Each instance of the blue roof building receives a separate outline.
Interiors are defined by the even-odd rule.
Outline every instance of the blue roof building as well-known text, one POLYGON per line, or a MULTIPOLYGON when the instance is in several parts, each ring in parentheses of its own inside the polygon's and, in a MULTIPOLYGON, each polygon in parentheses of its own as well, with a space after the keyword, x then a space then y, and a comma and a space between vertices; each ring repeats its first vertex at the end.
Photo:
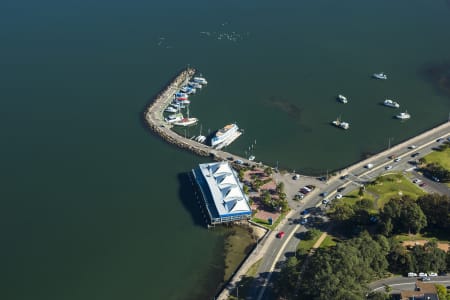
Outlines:
POLYGON ((227 161, 201 164, 196 168, 192 170, 192 174, 199 189, 211 224, 217 224, 251 218, 251 209, 248 202, 248 198, 243 191, 242 184, 239 180, 236 172, 232 169, 227 161))

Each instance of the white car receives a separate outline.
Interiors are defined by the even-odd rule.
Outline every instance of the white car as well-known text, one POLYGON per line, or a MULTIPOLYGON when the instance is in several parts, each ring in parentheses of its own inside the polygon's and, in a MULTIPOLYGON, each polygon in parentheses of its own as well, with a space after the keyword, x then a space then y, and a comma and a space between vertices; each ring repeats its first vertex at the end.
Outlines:
POLYGON ((392 169, 392 165, 387 165, 385 168, 385 170, 389 170, 392 169))
POLYGON ((416 147, 416 145, 412 145, 407 148, 411 149, 415 149, 416 147))
POLYGON ((427 276, 434 277, 438 276, 438 274, 434 272, 431 272, 427 274, 429 275, 427 276))
POLYGON ((397 158, 396 159, 395 157, 394 162, 398 162, 402 159, 399 157, 397 158))
POLYGON ((426 273, 420 272, 419 275, 419 277, 426 277, 429 275, 426 273))
POLYGON ((412 182, 416 184, 418 184, 422 182, 420 179, 416 178, 412 181, 412 182))
POLYGON ((337 199, 341 199, 343 197, 342 194, 338 193, 339 194, 336 194, 335 198, 337 199))
POLYGON ((409 272, 408 275, 408 277, 417 277, 417 273, 411 272, 409 272))

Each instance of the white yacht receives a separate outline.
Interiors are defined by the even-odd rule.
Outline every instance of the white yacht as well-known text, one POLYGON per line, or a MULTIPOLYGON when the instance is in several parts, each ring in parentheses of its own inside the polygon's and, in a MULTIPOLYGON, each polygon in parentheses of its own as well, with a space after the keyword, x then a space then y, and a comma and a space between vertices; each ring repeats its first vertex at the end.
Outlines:
POLYGON ((252 155, 250 156, 249 156, 248 160, 250 161, 254 161, 256 157, 252 155))
POLYGON ((373 78, 385 80, 387 79, 387 75, 382 72, 380 73, 375 73, 371 76, 375 77, 373 78))
POLYGON ((390 99, 387 99, 382 103, 386 106, 394 108, 398 108, 401 106, 398 103, 390 99))
POLYGON ((207 83, 206 79, 202 77, 194 77, 193 80, 194 82, 204 85, 208 84, 207 83))
POLYGON ((201 89, 202 87, 202 85, 200 83, 196 82, 188 82, 188 85, 193 88, 197 89, 201 89))
POLYGON ((350 124, 346 122, 341 121, 338 117, 336 120, 332 121, 332 124, 337 127, 347 130, 349 128, 350 124))
POLYGON ((340 94, 339 93, 338 97, 337 97, 340 102, 345 104, 349 102, 348 101, 346 97, 340 94))
POLYGON ((164 119, 168 123, 174 123, 182 120, 183 118, 183 117, 182 113, 175 113, 177 114, 170 115, 164 119))
POLYGON ((177 112, 177 108, 176 108, 172 106, 168 106, 165 110, 165 112, 173 113, 177 112))
POLYGON ((406 111, 404 112, 402 112, 396 115, 396 118, 399 119, 403 120, 408 119, 412 118, 411 117, 411 115, 406 111))
POLYGON ((188 117, 186 118, 182 118, 182 119, 175 122, 172 124, 179 126, 188 126, 196 124, 198 121, 198 119, 193 117, 192 118, 188 117))

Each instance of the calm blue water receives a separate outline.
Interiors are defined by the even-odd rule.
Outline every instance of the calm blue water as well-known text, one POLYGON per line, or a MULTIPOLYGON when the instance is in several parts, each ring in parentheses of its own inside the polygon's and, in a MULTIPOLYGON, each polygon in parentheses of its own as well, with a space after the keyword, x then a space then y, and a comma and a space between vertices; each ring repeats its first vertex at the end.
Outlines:
MULTIPOLYGON (((259 160, 302 172, 319 173, 343 167, 356 161, 366 153, 373 153, 387 147, 388 139, 397 143, 446 120, 450 109, 449 96, 426 79, 420 69, 450 61, 450 5, 445 1, 330 1, 231 1, 216 3, 205 1, 63 1, 3 1, 0 5, 0 100, 1 156, 0 229, 1 246, 0 299, 211 299, 223 277, 223 231, 206 231, 201 224, 196 205, 184 173, 205 160, 166 144, 147 130, 142 122, 142 113, 148 102, 182 67, 194 66, 208 78, 209 85, 192 99, 191 116, 199 117, 203 133, 211 132, 229 122, 237 122, 246 132, 230 147, 230 151, 244 155, 250 145, 256 140, 253 153, 259 160), (412 114, 412 120, 401 123, 391 117, 398 112, 378 104, 386 98, 393 98, 412 114), (328 124, 339 116, 352 125, 345 133, 328 124), (371 80, 370 74, 383 71, 389 75, 388 81, 371 80), (345 94, 350 102, 346 105, 336 103, 336 94, 345 94)), ((187 135, 199 135, 198 126, 188 130, 187 135)))

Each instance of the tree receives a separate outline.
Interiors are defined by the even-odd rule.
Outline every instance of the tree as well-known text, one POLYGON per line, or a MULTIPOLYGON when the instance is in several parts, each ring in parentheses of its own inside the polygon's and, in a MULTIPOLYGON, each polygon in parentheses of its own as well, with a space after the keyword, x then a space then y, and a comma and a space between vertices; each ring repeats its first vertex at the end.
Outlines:
POLYGON ((446 195, 432 194, 427 194, 418 198, 417 203, 420 206, 426 217, 428 222, 428 227, 432 227, 446 230, 450 230, 450 197, 446 195))
POLYGON ((277 291, 279 295, 285 297, 290 298, 294 295, 296 286, 298 279, 299 273, 297 267, 298 262, 296 257, 295 256, 289 257, 285 265, 281 270, 277 282, 277 291))
POLYGON ((381 229, 388 235, 390 227, 389 220, 392 224, 393 228, 393 232, 409 232, 418 233, 423 228, 427 225, 427 220, 423 212, 420 207, 413 199, 408 196, 404 196, 400 198, 394 198, 388 201, 383 208, 380 214, 381 220, 385 227, 381 229))
POLYGON ((354 211, 352 207, 349 204, 345 203, 340 203, 336 205, 335 204, 334 210, 329 214, 331 218, 337 221, 345 221, 349 219, 354 216, 354 211))
POLYGON ((367 297, 368 300, 385 300, 389 299, 389 296, 386 294, 382 292, 371 292, 367 297))
POLYGON ((359 196, 362 197, 364 196, 365 189, 364 186, 360 186, 358 193, 359 196))
POLYGON ((439 284, 435 284, 437 292, 438 298, 441 299, 448 299, 450 295, 448 294, 447 289, 445 286, 439 284))

